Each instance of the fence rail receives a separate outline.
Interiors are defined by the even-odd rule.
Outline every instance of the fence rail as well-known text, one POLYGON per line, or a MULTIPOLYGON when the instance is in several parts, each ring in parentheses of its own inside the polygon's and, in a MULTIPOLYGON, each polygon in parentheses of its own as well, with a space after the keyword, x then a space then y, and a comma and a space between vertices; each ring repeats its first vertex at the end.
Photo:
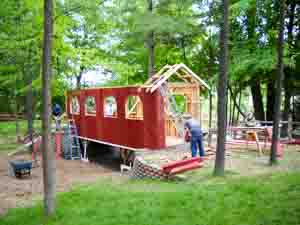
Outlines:
MULTIPOLYGON (((16 120, 16 116, 15 114, 1 113, 0 114, 0 121, 12 121, 16 120)), ((25 118, 25 114, 21 113, 23 114, 19 114, 17 115, 18 119, 23 119, 25 118)))

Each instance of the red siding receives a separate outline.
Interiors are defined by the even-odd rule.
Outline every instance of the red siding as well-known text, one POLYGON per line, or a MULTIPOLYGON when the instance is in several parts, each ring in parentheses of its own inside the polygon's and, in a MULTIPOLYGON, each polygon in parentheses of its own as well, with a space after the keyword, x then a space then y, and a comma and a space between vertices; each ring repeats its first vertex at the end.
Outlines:
POLYGON ((141 89, 137 87, 126 87, 122 88, 105 88, 82 90, 79 92, 68 92, 68 104, 67 106, 69 118, 73 116, 78 127, 80 135, 86 137, 115 144, 123 145, 134 148, 140 148, 159 149, 165 147, 165 141, 164 110, 162 98, 158 91, 151 94, 149 93, 145 93, 145 89, 141 89), (138 95, 143 103, 144 120, 133 120, 125 118, 125 103, 129 95, 138 95), (117 118, 107 118, 103 116, 104 106, 104 99, 109 96, 115 96, 117 103, 117 118), (94 96, 96 99, 96 116, 86 116, 84 107, 86 96, 94 96), (70 115, 70 104, 71 98, 76 95, 80 97, 80 115, 70 115))

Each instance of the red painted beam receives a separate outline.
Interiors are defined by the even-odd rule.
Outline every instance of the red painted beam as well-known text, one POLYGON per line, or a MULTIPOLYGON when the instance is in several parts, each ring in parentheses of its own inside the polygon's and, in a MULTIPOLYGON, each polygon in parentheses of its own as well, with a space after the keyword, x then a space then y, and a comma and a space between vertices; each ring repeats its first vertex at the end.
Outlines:
POLYGON ((204 160, 199 157, 197 157, 193 158, 184 160, 180 160, 180 161, 173 162, 163 165, 162 166, 163 171, 168 173, 173 169, 177 167, 179 167, 195 163, 199 163, 198 164, 202 161, 204 160))
POLYGON ((198 162, 195 162, 191 163, 178 167, 172 169, 168 174, 173 175, 180 173, 181 173, 191 170, 199 168, 203 166, 203 164, 201 164, 198 162))
POLYGON ((280 142, 283 144, 294 145, 300 145, 300 139, 296 139, 294 140, 290 140, 280 142))

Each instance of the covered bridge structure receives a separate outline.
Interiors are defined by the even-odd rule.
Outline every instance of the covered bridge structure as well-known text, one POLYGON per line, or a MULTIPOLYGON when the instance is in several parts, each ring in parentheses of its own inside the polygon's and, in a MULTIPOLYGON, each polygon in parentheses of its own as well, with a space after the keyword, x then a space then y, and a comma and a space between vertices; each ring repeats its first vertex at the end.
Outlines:
POLYGON ((84 140, 93 141, 125 149, 136 151, 143 149, 153 150, 162 149, 172 145, 175 145, 183 142, 183 128, 181 118, 182 113, 188 112, 192 114, 194 118, 201 120, 201 106, 200 95, 202 90, 210 88, 203 80, 185 65, 181 64, 169 65, 164 66, 161 70, 150 78, 142 85, 136 86, 114 87, 106 87, 86 89, 71 91, 67 92, 67 110, 68 118, 74 120, 79 133, 78 136, 84 140))

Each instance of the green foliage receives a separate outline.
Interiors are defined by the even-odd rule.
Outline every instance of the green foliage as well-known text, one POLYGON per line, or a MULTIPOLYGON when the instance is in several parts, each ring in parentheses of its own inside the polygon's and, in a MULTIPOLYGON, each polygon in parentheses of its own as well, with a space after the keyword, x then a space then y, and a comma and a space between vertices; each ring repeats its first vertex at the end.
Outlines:
POLYGON ((177 107, 178 112, 176 112, 181 114, 185 112, 186 112, 187 102, 187 100, 185 96, 181 95, 173 95, 173 97, 175 101, 178 108, 177 107))
MULTIPOLYGON (((1 120, 0 125, 0 153, 2 152, 6 152, 15 151, 18 147, 22 147, 22 144, 17 144, 16 141, 16 123, 15 121, 3 122, 1 120)), ((26 134, 27 128, 27 121, 21 120, 19 121, 20 129, 20 135, 22 136, 26 134)), ((34 123, 35 128, 34 126, 35 131, 39 133, 41 130, 41 121, 39 120, 35 120, 34 123)))
MULTIPOLYGON (((170 0, 153 1, 154 6, 151 14, 148 10, 148 3, 144 0, 99 0, 93 1, 71 0, 55 1, 53 60, 53 99, 62 103, 65 90, 73 87, 70 81, 80 77, 87 72, 100 67, 112 72, 114 78, 103 85, 123 85, 143 83, 147 79, 148 61, 147 38, 150 31, 154 31, 155 51, 155 67, 156 71, 166 64, 185 63, 214 88, 217 80, 219 59, 219 51, 220 1, 170 0)), ((28 89, 27 80, 32 76, 34 92, 37 97, 36 102, 40 102, 41 80, 41 65, 43 30, 43 6, 42 1, 27 0, 21 1, 2 0, 0 4, 0 94, 9 96, 11 102, 18 97, 25 95, 28 89)), ((231 24, 230 37, 230 83, 237 87, 247 88, 250 81, 259 77, 263 84, 269 79, 273 79, 277 61, 276 52, 277 25, 278 17, 276 1, 272 0, 232 0, 230 8, 230 20, 231 24)), ((297 40, 299 33, 299 5, 297 2, 295 12, 292 42, 285 45, 285 64, 289 71, 290 84, 295 87, 299 86, 296 81, 299 68, 299 44, 297 40)), ((287 9, 290 10, 291 1, 287 1, 287 9)), ((286 24, 288 25, 290 13, 287 13, 286 24)))
POLYGON ((235 48, 235 46, 232 50, 232 64, 230 68, 231 80, 233 82, 248 82, 255 76, 259 74, 261 79, 265 79, 269 72, 275 69, 276 62, 276 58, 275 49, 267 48, 261 48, 253 50, 246 48, 235 48))

